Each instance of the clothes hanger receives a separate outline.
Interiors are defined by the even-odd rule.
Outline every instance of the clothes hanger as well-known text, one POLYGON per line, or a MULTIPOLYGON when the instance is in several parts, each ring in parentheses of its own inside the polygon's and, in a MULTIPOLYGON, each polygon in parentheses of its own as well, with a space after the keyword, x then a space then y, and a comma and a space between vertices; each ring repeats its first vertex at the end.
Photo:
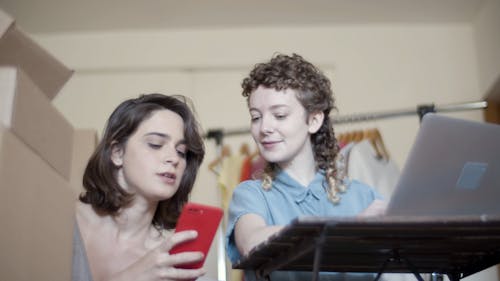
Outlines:
POLYGON ((354 141, 355 132, 354 131, 350 131, 346 133, 346 135, 345 139, 346 143, 350 143, 354 141))
POLYGON ((208 168, 213 172, 217 174, 219 174, 218 173, 217 169, 216 169, 225 157, 229 157, 231 154, 231 149, 229 145, 223 145, 221 153, 222 154, 208 164, 208 168))
POLYGON ((376 139, 377 141, 377 145, 379 148, 385 160, 389 160, 390 158, 390 154, 389 156, 388 150, 387 150, 385 145, 381 134, 379 130, 377 129, 375 129, 375 133, 377 137, 376 139))
POLYGON ((364 138, 364 131, 362 130, 357 130, 354 132, 353 141, 358 142, 362 141, 364 138))
POLYGON ((389 158, 389 154, 386 148, 382 137, 378 128, 374 128, 370 129, 366 129, 366 135, 367 139, 369 139, 375 150, 377 154, 377 156, 383 159, 388 160, 389 158))
POLYGON ((346 133, 341 133, 336 136, 336 137, 339 144, 343 144, 343 145, 347 144, 346 139, 346 133))
POLYGON ((362 136, 363 132, 359 130, 351 130, 353 131, 344 132, 340 134, 336 137, 340 144, 341 143, 346 145, 352 142, 357 142, 362 139, 362 136))

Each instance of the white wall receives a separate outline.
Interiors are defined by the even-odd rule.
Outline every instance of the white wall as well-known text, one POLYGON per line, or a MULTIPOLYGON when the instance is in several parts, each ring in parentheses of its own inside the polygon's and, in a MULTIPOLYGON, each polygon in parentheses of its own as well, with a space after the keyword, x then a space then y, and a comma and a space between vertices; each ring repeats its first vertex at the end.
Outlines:
MULTIPOLYGON (((444 104, 479 100, 483 94, 479 86, 476 52, 472 27, 464 25, 434 26, 360 26, 266 29, 222 30, 137 32, 100 34, 38 35, 39 42, 77 72, 54 102, 75 126, 102 128, 104 118, 115 104, 124 97, 134 96, 140 92, 157 91, 168 93, 181 93, 192 97, 195 101, 205 99, 198 108, 204 128, 221 127, 227 128, 247 126, 248 122, 244 100, 239 96, 241 79, 255 63, 267 59, 275 52, 296 52, 322 67, 332 79, 340 114, 410 108, 422 103, 444 104), (103 104, 97 106, 91 96, 99 96, 103 104), (234 110, 230 118, 225 118, 222 113, 230 109, 234 110), (217 96, 222 97, 226 106, 221 106, 217 96)), ((418 123, 417 118, 401 118, 365 126, 380 126, 395 159, 402 164, 418 123), (407 128, 410 123, 408 130, 390 130, 397 127, 407 128)), ((478 112, 465 114, 473 118, 481 118, 478 112)))
POLYGON ((486 0, 481 9, 475 23, 475 36, 477 48, 479 70, 480 88, 482 92, 487 93, 491 90, 494 84, 500 77, 500 0, 486 0))
MULTIPOLYGON (((183 94, 193 98, 203 129, 222 128, 243 128, 249 125, 245 101, 240 94, 240 82, 255 63, 269 59, 274 52, 297 52, 322 68, 332 80, 340 115, 346 114, 417 108, 418 104, 433 103, 437 105, 481 100, 484 94, 480 83, 474 30, 472 26, 456 24, 452 25, 355 25, 276 28, 136 31, 113 33, 57 34, 39 34, 35 36, 38 42, 76 72, 57 98, 53 102, 76 128, 94 128, 102 132, 105 120, 115 106, 123 99, 147 92, 160 92, 168 94, 183 94)), ((380 129, 390 153, 402 168, 419 124, 416 116, 338 126, 338 132, 360 127, 376 127, 380 129)), ((210 204, 219 204, 219 193, 214 175, 206 167, 216 156, 216 148, 213 140, 206 143, 207 155, 194 191, 193 200, 210 204)), ((243 142, 251 143, 249 136, 225 138, 235 153, 243 142)), ((208 262, 209 277, 217 278, 215 250, 211 250, 208 262)), ((483 114, 479 111, 450 114, 480 121, 483 114)), ((480 280, 497 280, 493 273, 480 280)))

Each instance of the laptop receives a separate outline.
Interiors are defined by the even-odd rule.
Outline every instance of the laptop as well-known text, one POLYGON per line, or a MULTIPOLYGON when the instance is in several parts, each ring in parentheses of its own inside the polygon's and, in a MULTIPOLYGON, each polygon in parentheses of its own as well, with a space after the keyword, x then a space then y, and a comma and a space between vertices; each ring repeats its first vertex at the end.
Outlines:
POLYGON ((465 216, 500 215, 500 125, 454 118, 428 112, 423 118, 413 146, 402 170, 397 184, 389 201, 386 214, 400 216, 450 216, 458 215, 465 216))

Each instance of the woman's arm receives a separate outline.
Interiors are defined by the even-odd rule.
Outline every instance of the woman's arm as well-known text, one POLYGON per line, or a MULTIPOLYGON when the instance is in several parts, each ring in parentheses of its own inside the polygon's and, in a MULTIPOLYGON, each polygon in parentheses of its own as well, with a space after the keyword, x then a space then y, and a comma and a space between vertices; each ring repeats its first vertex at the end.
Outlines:
POLYGON ((281 230, 284 226, 267 226, 263 218, 258 215, 254 214, 245 214, 239 218, 235 226, 234 234, 235 238, 235 242, 237 247, 239 251, 242 256, 246 256, 254 247, 261 243, 265 241, 272 235, 276 233, 281 230))

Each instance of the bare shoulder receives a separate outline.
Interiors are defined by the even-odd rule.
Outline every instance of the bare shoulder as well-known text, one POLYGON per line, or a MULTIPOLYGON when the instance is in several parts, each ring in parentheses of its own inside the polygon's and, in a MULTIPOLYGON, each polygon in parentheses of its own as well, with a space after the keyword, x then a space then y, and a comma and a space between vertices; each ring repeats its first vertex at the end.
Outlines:
POLYGON ((80 231, 85 237, 85 233, 89 230, 92 229, 96 229, 96 226, 98 226, 101 220, 97 214, 93 209, 91 205, 83 203, 79 201, 77 201, 75 207, 75 211, 76 221, 80 230, 80 231))
POLYGON ((78 221, 79 220, 80 221, 91 220, 94 212, 91 206, 91 205, 83 203, 79 201, 77 201, 75 205, 75 213, 78 221))

